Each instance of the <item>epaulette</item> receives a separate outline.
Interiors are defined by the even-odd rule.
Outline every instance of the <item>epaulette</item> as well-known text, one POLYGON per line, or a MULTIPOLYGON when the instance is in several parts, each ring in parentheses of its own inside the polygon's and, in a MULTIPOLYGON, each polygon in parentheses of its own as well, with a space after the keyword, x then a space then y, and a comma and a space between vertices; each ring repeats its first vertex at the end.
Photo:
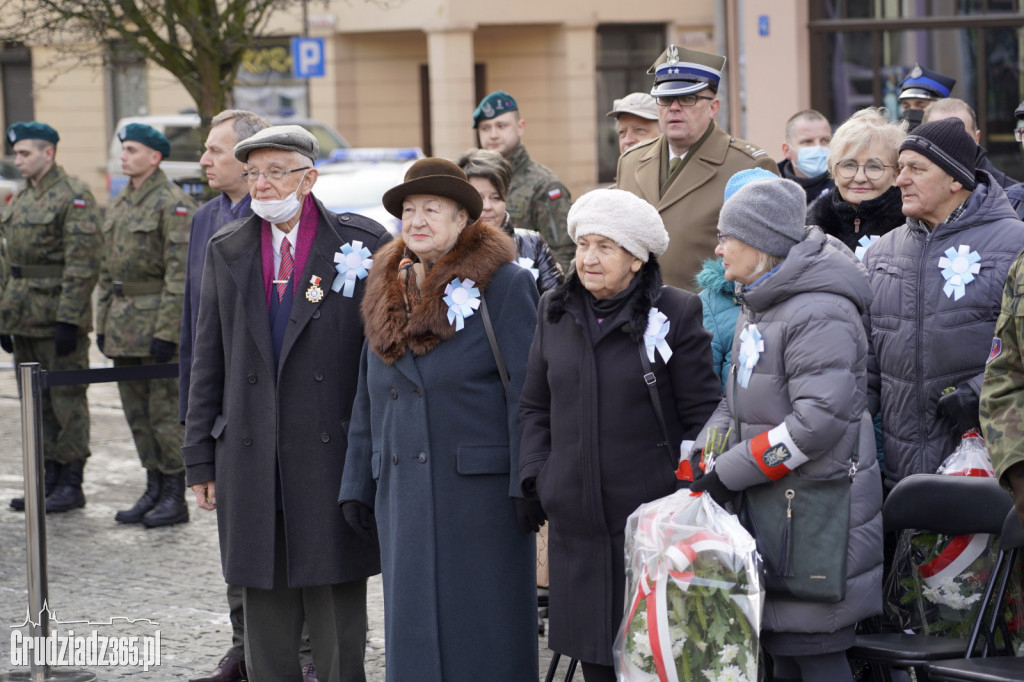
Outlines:
POLYGON ((755 159, 768 153, 762 148, 756 146, 745 140, 737 138, 730 138, 730 146, 755 159))

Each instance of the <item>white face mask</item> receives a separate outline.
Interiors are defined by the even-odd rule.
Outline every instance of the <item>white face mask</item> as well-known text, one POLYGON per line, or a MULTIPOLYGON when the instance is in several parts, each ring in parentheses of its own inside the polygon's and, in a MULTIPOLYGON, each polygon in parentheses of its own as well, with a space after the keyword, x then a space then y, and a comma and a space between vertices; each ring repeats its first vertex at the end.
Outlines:
MULTIPOLYGON (((286 222, 297 214, 301 208, 301 203, 297 198, 297 190, 280 200, 264 200, 252 199, 251 206, 254 213, 274 225, 286 222)), ((300 181, 299 186, 306 176, 305 172, 300 181)))

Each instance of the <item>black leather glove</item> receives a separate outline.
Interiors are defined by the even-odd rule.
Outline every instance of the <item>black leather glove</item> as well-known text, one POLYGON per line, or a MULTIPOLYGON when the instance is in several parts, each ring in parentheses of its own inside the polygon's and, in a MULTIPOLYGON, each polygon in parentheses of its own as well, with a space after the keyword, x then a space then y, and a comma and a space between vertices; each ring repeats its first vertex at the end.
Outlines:
POLYGON ((980 428, 979 405, 979 396, 966 384, 960 384, 955 390, 940 396, 937 405, 937 414, 951 424, 959 435, 973 428, 980 428))
POLYGON ((377 532, 375 517, 372 509, 361 501, 355 500, 342 502, 341 507, 344 519, 362 540, 370 540, 377 532))
POLYGON ((14 348, 13 343, 13 337, 9 335, 0 335, 0 346, 5 352, 12 353, 14 348))
POLYGON ((524 533, 539 532, 541 526, 547 519, 547 518, 539 501, 519 498, 512 498, 516 511, 517 520, 524 533))
POLYGON ((55 345, 56 355, 59 357, 67 356, 75 350, 77 346, 77 339, 78 329, 77 325, 57 321, 55 329, 55 345))
POLYGON ((714 470, 696 479, 690 486, 691 492, 708 492, 714 501, 723 506, 728 502, 732 501, 738 493, 729 489, 725 485, 720 479, 717 471, 714 470))
POLYGON ((96 337, 96 344, 98 349, 101 353, 104 352, 104 345, 105 335, 99 333, 96 337))
POLYGON ((150 352, 156 363, 167 363, 174 355, 177 348, 177 344, 160 339, 154 338, 151 343, 150 352))

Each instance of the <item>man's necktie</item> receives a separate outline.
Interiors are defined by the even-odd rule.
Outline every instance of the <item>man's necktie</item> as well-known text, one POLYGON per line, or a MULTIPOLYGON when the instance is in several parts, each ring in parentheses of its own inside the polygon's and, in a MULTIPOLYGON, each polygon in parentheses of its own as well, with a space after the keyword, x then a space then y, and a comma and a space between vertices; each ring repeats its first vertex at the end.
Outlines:
POLYGON ((291 253, 289 240, 286 237, 282 239, 280 254, 280 266, 277 279, 277 291, 279 302, 282 300, 292 274, 294 263, 291 253))
POLYGON ((682 161, 682 157, 677 156, 670 159, 669 168, 669 175, 671 175, 678 167, 682 161))

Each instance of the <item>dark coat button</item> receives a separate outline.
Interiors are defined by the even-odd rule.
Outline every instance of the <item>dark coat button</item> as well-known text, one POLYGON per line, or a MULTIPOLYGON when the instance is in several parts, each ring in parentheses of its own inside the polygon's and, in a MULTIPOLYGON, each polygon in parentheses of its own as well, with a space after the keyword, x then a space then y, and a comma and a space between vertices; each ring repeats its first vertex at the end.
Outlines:
POLYGON ((242 438, 242 442, 243 446, 248 447, 252 445, 252 439, 248 437, 242 438))
POLYGON ((392 387, 389 391, 390 396, 393 400, 398 398, 398 393, 397 389, 392 387))
POLYGON ((316 370, 314 374, 314 377, 315 381, 319 382, 323 381, 324 377, 324 376, 321 370, 316 370))
POLYGON ((419 396, 417 397, 422 397, 422 390, 417 386, 414 390, 415 395, 419 396))
POLYGON ((322 433, 320 436, 320 440, 324 443, 326 443, 330 441, 330 435, 326 433, 322 433))
POLYGON ((417 460, 421 463, 425 463, 427 459, 426 453, 420 452, 417 457, 417 460))
POLYGON ((321 310, 317 309, 313 312, 312 317, 314 319, 319 319, 321 315, 321 310))
POLYGON ((391 460, 393 464, 397 465, 399 460, 397 453, 393 453, 391 457, 391 460))
POLYGON ((257 375, 254 373, 250 373, 247 375, 247 379, 248 383, 253 384, 257 383, 257 375))

